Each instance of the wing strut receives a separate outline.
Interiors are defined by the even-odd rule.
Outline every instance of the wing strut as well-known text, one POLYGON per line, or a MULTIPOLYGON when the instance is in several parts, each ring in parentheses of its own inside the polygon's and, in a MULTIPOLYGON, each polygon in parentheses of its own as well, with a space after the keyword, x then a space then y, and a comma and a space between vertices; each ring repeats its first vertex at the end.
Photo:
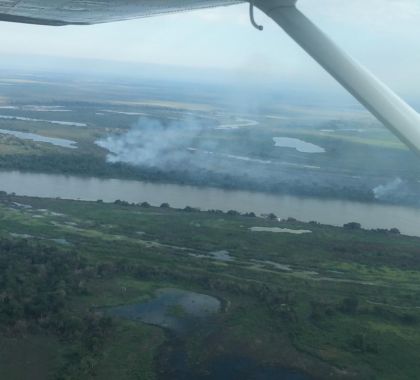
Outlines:
POLYGON ((261 31, 264 29, 262 25, 257 24, 254 17, 254 5, 253 0, 250 0, 249 12, 251 24, 258 30, 261 31))
POLYGON ((328 72, 363 105, 381 122, 402 140, 406 144, 420 154, 420 115, 390 89, 342 50, 312 22, 295 7, 296 0, 255 0, 254 4, 276 22, 293 39, 328 72))

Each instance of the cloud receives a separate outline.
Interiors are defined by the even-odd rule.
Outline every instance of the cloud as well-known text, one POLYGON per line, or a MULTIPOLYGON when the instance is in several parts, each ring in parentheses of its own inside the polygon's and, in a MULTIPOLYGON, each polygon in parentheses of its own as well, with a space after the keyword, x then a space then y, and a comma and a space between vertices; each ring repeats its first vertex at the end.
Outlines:
POLYGON ((336 25, 345 23, 344 27, 351 26, 362 26, 370 30, 376 29, 384 33, 394 33, 399 30, 404 30, 408 28, 418 28, 420 17, 420 2, 413 0, 353 0, 351 1, 323 0, 321 7, 319 2, 315 2, 311 0, 300 0, 298 3, 299 8, 310 14, 316 15, 336 25))

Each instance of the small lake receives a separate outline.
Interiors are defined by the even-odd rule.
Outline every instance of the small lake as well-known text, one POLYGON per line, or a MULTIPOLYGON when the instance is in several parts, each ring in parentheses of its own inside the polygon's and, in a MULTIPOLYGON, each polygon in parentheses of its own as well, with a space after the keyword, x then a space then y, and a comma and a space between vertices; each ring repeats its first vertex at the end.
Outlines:
POLYGON ((222 250, 218 251, 214 251, 210 252, 207 254, 199 254, 191 253, 190 255, 194 257, 200 258, 211 259, 218 261, 225 262, 230 262, 235 260, 235 258, 231 256, 229 252, 225 250, 222 250))
POLYGON ((103 113, 107 113, 119 114, 131 116, 149 116, 145 113, 141 112, 130 112, 126 111, 110 110, 105 109, 100 111, 104 112, 101 114, 103 115, 103 113))
POLYGON ((325 153, 325 149, 317 145, 310 143, 304 141, 299 139, 294 138, 282 137, 274 137, 273 140, 276 147, 280 147, 293 148, 299 152, 306 153, 325 153))
POLYGON ((167 201, 172 207, 181 208, 187 206, 198 207, 204 210, 211 209, 218 209, 226 211, 233 209, 242 212, 254 212, 258 214, 265 214, 274 213, 280 218, 293 217, 304 222, 315 221, 325 224, 340 226, 351 221, 358 222, 365 228, 397 228, 404 234, 416 236, 420 236, 420 209, 407 207, 373 203, 366 203, 351 201, 289 196, 236 190, 225 190, 212 188, 145 182, 129 180, 87 178, 72 176, 30 173, 25 173, 17 171, 2 171, 0 175, 0 190, 21 195, 44 197, 60 197, 66 199, 96 200, 101 199, 107 202, 112 202, 118 199, 136 203, 146 201, 154 205, 159 205, 167 201))
POLYGON ((20 110, 34 112, 71 112, 71 110, 63 108, 65 107, 63 106, 62 106, 40 105, 25 105, 21 106, 0 106, 0 109, 13 110, 20 110))
POLYGON ((40 119, 17 116, 7 115, 0 115, 0 119, 13 120, 23 121, 27 121, 40 122, 53 124, 67 126, 86 127, 87 125, 86 123, 74 122, 65 121, 53 120, 40 119))
POLYGON ((65 139, 49 137, 36 134, 27 132, 13 131, 15 130, 0 129, 0 134, 5 134, 12 135, 20 139, 30 140, 32 141, 49 143, 58 146, 67 148, 76 149, 77 147, 75 141, 65 139))
POLYGON ((216 129, 221 130, 228 130, 237 129, 245 127, 255 126, 259 124, 259 122, 252 120, 240 118, 236 118, 236 122, 230 123, 222 124, 216 127, 216 129))
POLYGON ((223 356, 210 363, 208 375, 198 376, 194 377, 194 380, 231 380, 235 379, 248 380, 310 380, 310 377, 299 372, 277 367, 264 366, 249 358, 243 357, 223 356))
POLYGON ((307 230, 297 230, 284 228, 272 227, 251 227, 250 230, 254 232, 265 232, 280 233, 299 234, 305 234, 310 233, 313 231, 307 230))
POLYGON ((206 319, 218 313, 221 309, 221 302, 217 299, 207 295, 179 289, 171 288, 157 290, 155 298, 149 301, 131 305, 125 305, 111 308, 108 312, 112 315, 124 318, 137 320, 162 327, 178 333, 185 333, 197 323, 201 323, 206 319))
POLYGON ((107 309, 110 315, 139 321, 162 327, 172 332, 168 335, 169 339, 166 343, 167 348, 165 357, 159 367, 160 379, 183 380, 220 380, 243 379, 277 380, 281 379, 288 380, 310 380, 308 376, 295 371, 282 368, 263 365, 250 358, 227 355, 223 355, 213 358, 203 372, 198 370, 189 363, 184 338, 196 328, 208 326, 210 318, 221 311, 221 301, 209 295, 173 288, 165 288, 157 291, 153 299, 138 304, 118 306, 107 309))

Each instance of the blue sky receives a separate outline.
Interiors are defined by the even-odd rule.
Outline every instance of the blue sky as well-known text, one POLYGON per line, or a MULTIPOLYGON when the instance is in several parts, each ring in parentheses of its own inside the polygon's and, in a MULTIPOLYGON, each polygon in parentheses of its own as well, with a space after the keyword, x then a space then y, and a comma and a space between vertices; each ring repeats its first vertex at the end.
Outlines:
MULTIPOLYGON (((72 27, 50 27, 5 23, 0 23, 0 54, 4 56, 11 55, 30 54, 78 58, 106 59, 157 64, 167 64, 198 68, 215 68, 225 70, 242 81, 247 79, 289 83, 335 90, 339 87, 270 20, 258 11, 255 18, 266 28, 260 33, 250 26, 248 15, 248 8, 246 4, 235 6, 100 25, 72 27)), ((300 0, 297 5, 347 51, 403 96, 420 99, 420 45, 420 1, 413 0, 300 0)))

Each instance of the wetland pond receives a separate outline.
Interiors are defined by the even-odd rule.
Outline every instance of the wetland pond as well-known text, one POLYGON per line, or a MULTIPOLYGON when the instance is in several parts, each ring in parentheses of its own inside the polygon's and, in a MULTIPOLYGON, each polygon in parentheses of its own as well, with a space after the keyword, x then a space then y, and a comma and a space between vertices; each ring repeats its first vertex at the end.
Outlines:
POLYGON ((310 143, 304 141, 296 138, 282 137, 274 137, 273 140, 276 147, 289 148, 293 148, 302 153, 325 153, 325 149, 317 145, 310 143))
POLYGON ((149 301, 137 304, 120 306, 109 309, 109 313, 113 316, 142 321, 142 322, 159 326, 165 328, 178 334, 184 334, 195 325, 203 322, 221 311, 221 302, 216 298, 207 295, 179 289, 169 288, 157 290, 155 297, 149 301))
POLYGON ((43 142, 66 148, 75 149, 77 148, 75 141, 70 140, 66 139, 49 137, 27 132, 13 131, 15 130, 0 129, 0 134, 12 135, 20 139, 29 140, 37 142, 43 142))
POLYGON ((251 380, 311 380, 308 376, 295 371, 277 367, 268 366, 260 364, 251 358, 227 354, 217 356, 210 360, 205 369, 192 368, 188 360, 188 353, 186 347, 186 339, 197 330, 208 331, 217 330, 217 323, 214 318, 222 311, 222 302, 217 298, 203 294, 175 288, 164 288, 156 291, 155 297, 150 300, 137 304, 117 306, 109 308, 106 312, 111 316, 133 320, 161 327, 167 332, 167 339, 160 350, 159 358, 157 359, 159 376, 160 379, 183 380, 232 380, 236 379, 251 380))
POLYGON ((254 232, 265 232, 282 233, 297 234, 297 235, 310 233, 313 231, 307 230, 295 230, 286 228, 270 227, 251 227, 250 230, 254 232))

